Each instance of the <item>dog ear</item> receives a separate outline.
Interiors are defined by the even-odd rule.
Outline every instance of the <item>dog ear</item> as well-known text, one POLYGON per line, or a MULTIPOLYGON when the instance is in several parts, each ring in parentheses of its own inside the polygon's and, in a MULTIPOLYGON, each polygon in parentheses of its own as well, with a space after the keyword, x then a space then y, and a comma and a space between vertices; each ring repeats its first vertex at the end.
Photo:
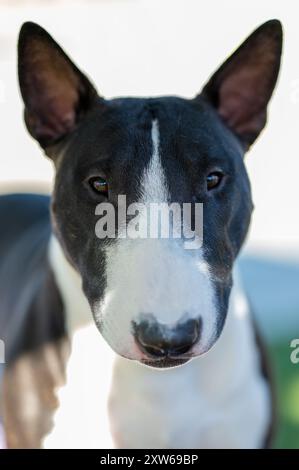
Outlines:
POLYGON ((18 46, 18 68, 20 88, 25 106, 25 121, 30 134, 39 141, 42 147, 47 147, 73 131, 80 120, 96 100, 97 94, 94 87, 72 62, 60 47, 44 29, 34 23, 28 22, 21 27, 18 46))
POLYGON ((267 116, 267 105, 270 99, 278 77, 282 47, 282 26, 278 20, 272 20, 263 24, 248 37, 245 41, 225 62, 212 77, 204 87, 201 95, 205 98, 215 107, 222 118, 231 129, 241 140, 247 149, 255 140, 265 125, 267 116))

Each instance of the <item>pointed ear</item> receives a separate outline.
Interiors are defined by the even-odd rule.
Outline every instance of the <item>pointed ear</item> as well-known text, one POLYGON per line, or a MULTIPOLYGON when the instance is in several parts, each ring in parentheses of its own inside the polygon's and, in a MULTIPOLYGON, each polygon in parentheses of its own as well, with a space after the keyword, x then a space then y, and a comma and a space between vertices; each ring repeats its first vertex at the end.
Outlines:
POLYGON ((271 97, 279 72, 282 47, 282 26, 278 20, 271 20, 258 28, 225 62, 212 77, 203 89, 202 94, 217 110, 221 117, 247 148, 253 143, 265 125, 267 116, 267 105, 271 97))
POLYGON ((96 100, 97 94, 93 86, 72 62, 59 46, 45 30, 36 24, 27 21, 21 28, 18 47, 18 68, 20 88, 25 106, 25 121, 28 129, 32 136, 39 141, 43 148, 54 143, 75 129, 76 125, 96 100))

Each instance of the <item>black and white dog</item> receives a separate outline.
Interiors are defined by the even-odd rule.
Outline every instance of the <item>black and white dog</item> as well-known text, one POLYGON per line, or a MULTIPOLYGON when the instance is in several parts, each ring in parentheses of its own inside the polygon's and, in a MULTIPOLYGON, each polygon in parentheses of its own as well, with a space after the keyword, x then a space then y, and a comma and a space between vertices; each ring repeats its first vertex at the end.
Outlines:
POLYGON ((1 236, 0 241, 0 338, 5 341, 6 359, 1 388, 1 417, 8 447, 235 448, 257 448, 266 446, 272 415, 272 400, 268 380, 246 298, 233 268, 248 229, 252 210, 250 185, 244 164, 244 155, 266 123, 266 109, 278 76, 282 43, 281 23, 275 19, 259 27, 217 71, 193 100, 174 97, 104 99, 41 26, 29 22, 22 26, 19 41, 19 81, 25 108, 25 122, 30 133, 39 143, 56 167, 55 185, 51 201, 46 196, 14 194, 0 197, 1 236), (194 250, 185 250, 183 238, 164 239, 160 238, 129 239, 122 237, 120 227, 115 238, 100 239, 95 233, 95 207, 107 201, 119 212, 118 195, 126 195, 128 203, 203 203, 203 246, 194 250))

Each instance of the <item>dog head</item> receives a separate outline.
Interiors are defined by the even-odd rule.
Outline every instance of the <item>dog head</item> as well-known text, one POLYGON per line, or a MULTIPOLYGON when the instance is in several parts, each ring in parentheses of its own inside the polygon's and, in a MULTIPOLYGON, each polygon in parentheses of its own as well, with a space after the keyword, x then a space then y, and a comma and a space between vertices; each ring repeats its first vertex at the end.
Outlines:
POLYGON ((232 268, 248 229, 252 208, 250 185, 243 160, 244 154, 260 133, 266 123, 266 108, 276 82, 280 63, 282 37, 281 24, 276 20, 263 24, 226 61, 205 85, 201 93, 192 100, 177 97, 104 99, 43 28, 28 22, 21 29, 19 44, 19 75, 21 92, 25 105, 25 122, 30 133, 40 144, 57 168, 52 203, 53 229, 69 261, 81 276, 83 289, 98 328, 114 350, 121 355, 157 367, 176 366, 209 350, 221 333, 226 317, 232 281, 232 268), (181 235, 174 237, 143 237, 127 236, 134 212, 125 211, 125 217, 119 217, 126 207, 137 204, 137 226, 143 225, 151 204, 176 205, 176 214, 182 214, 186 203, 190 205, 189 217, 172 224, 181 235), (186 233, 195 227, 194 237, 204 242, 193 249, 186 249, 186 233), (203 207, 201 233, 196 222, 197 206, 203 207), (98 237, 96 227, 108 232, 105 237, 98 237), (103 223, 103 217, 111 208, 113 215, 103 223), (185 236, 180 230, 187 226, 185 236))

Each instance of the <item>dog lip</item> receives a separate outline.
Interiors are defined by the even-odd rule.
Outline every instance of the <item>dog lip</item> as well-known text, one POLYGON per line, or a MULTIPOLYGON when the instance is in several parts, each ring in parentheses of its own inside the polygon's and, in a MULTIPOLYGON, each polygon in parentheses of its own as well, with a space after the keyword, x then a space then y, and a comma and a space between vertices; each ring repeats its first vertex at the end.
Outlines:
POLYGON ((181 357, 179 358, 166 356, 160 359, 156 359, 156 360, 148 358, 142 358, 139 362, 143 364, 144 365, 154 368, 170 368, 180 366, 186 364, 192 358, 191 356, 185 357, 181 357))

